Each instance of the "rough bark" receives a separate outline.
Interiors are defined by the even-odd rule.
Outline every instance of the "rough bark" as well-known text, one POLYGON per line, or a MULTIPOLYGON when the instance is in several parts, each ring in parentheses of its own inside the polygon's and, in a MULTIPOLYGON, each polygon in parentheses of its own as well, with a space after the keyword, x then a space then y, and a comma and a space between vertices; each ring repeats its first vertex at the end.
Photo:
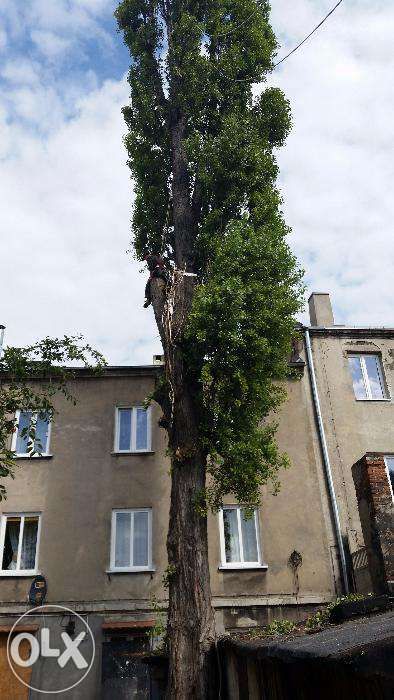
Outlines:
POLYGON ((199 446, 198 419, 194 398, 197 392, 188 379, 181 347, 182 336, 193 299, 196 277, 193 273, 193 253, 198 203, 190 200, 187 164, 183 148, 183 140, 186 126, 184 117, 176 113, 171 119, 173 179, 172 192, 175 253, 175 269, 167 286, 162 280, 152 280, 152 301, 165 355, 166 388, 162 405, 172 459, 171 477, 172 481, 169 529, 167 541, 169 572, 169 604, 168 617, 169 673, 167 700, 204 700, 217 697, 216 678, 215 622, 211 602, 207 533, 207 518, 197 510, 198 499, 205 487, 207 457, 199 446))
MULTIPOLYGON (((206 517, 199 515, 195 507, 195 496, 205 486, 205 456, 197 451, 193 456, 178 463, 175 459, 172 470, 172 487, 169 529, 167 543, 169 564, 174 567, 174 575, 170 577, 168 631, 170 664, 167 700, 192 698, 200 700, 208 698, 217 698, 215 675, 214 619, 211 600, 208 559, 207 524, 206 517)), ((185 396, 185 405, 182 418, 190 421, 187 408, 188 400, 185 396)))
MULTIPOLYGON (((164 350, 166 383, 161 404, 164 415, 163 424, 167 427, 169 446, 172 455, 170 516, 167 543, 169 574, 168 642, 169 646, 169 679, 166 700, 204 700, 218 697, 215 679, 217 666, 215 643, 215 625, 211 599, 208 556, 207 519, 197 508, 198 498, 205 489, 207 456, 200 446, 198 415, 195 400, 197 389, 191 385, 181 348, 184 330, 191 307, 197 278, 194 272, 194 247, 201 205, 201 192, 197 182, 190 188, 188 165, 184 147, 184 141, 187 129, 187 119, 177 105, 177 82, 172 80, 170 91, 169 128, 170 134, 172 169, 171 194, 175 268, 167 285, 161 280, 152 280, 151 290, 153 307, 164 350)), ((167 17, 168 41, 172 42, 170 12, 167 17)))
POLYGON ((167 541, 169 581, 168 635, 169 651, 169 677, 166 700, 203 700, 217 698, 215 632, 214 614, 211 603, 207 533, 207 518, 198 511, 197 505, 199 496, 205 487, 207 455, 198 447, 198 421, 193 395, 193 387, 186 381, 183 356, 178 344, 191 306, 195 284, 195 278, 176 271, 172 280, 167 287, 161 280, 152 280, 152 297, 156 320, 164 347, 167 389, 161 402, 168 433, 171 454, 171 499, 169 528, 167 541))

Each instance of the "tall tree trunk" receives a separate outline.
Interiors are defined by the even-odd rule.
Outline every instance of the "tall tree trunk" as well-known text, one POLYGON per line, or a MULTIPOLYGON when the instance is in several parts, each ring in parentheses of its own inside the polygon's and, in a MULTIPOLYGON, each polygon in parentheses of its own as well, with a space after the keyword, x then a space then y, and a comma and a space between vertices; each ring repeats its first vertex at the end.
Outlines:
POLYGON ((197 510, 198 502, 205 488, 207 456, 200 446, 199 426, 194 398, 198 388, 190 385, 181 346, 184 330, 191 307, 197 278, 193 271, 195 237, 197 226, 198 201, 191 200, 188 168, 184 145, 187 118, 176 108, 171 111, 170 126, 172 158, 172 207, 174 231, 175 269, 169 284, 153 279, 151 285, 153 307, 165 354, 166 388, 162 406, 166 422, 172 461, 171 476, 172 480, 169 528, 167 542, 169 573, 168 639, 169 643, 169 677, 166 700, 217 700, 216 677, 215 621, 211 601, 207 532, 207 517, 197 510))
POLYGON ((187 382, 183 356, 177 342, 182 332, 192 300, 196 280, 179 272, 174 275, 170 288, 166 290, 163 281, 152 279, 152 297, 157 324, 160 330, 166 361, 166 378, 167 386, 162 404, 167 426, 171 455, 171 501, 169 527, 167 540, 169 595, 168 626, 169 658, 169 676, 166 700, 217 700, 217 664, 215 644, 215 623, 211 600, 208 554, 207 519, 198 509, 199 498, 205 489, 207 456, 199 446, 198 422, 193 397, 193 387, 187 382))
MULTIPOLYGON (((205 456, 198 451, 192 456, 181 461, 173 460, 172 470, 171 508, 167 544, 170 572, 175 572, 169 578, 169 603, 168 626, 169 652, 169 678, 167 692, 167 700, 176 700, 217 698, 215 679, 214 615, 212 610, 208 561, 207 519, 196 510, 196 497, 205 484, 205 456)), ((190 421, 190 417, 186 414, 182 417, 190 421)))

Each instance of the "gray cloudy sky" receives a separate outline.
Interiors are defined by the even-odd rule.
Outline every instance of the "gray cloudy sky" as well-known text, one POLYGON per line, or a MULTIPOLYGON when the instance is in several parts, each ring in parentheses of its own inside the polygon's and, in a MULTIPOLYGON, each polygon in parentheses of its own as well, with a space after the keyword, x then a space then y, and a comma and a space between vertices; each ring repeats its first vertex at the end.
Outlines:
MULTIPOLYGON (((81 332, 106 355, 110 363, 150 363, 152 353, 161 351, 151 312, 142 309, 144 276, 126 253, 130 236, 131 185, 121 138, 124 130, 119 110, 129 96, 124 77, 129 61, 112 19, 114 0, 25 0, 0 0, 0 195, 1 229, 0 268, 1 292, 0 321, 6 325, 8 344, 26 344, 45 335, 81 332)), ((286 145, 278 155, 285 212, 293 231, 290 243, 307 272, 308 290, 331 291, 337 323, 394 325, 391 284, 394 258, 393 220, 394 60, 394 5, 386 0, 345 0, 321 31, 275 72, 269 83, 282 87, 292 102, 294 127, 286 145)), ((335 3, 331 0, 272 0, 272 20, 282 46, 280 57, 295 45, 335 3)))

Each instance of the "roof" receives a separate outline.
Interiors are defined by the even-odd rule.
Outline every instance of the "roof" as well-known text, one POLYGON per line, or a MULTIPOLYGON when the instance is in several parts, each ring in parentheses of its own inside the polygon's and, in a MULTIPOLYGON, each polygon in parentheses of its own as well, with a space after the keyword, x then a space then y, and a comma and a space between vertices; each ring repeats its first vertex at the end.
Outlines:
POLYGON ((323 661, 343 661, 365 672, 381 673, 394 679, 394 667, 392 663, 394 648, 394 611, 359 619, 330 627, 318 633, 311 635, 306 634, 271 640, 255 640, 241 641, 228 637, 222 638, 219 644, 232 647, 238 654, 250 656, 258 659, 271 658, 285 662, 308 661, 318 660, 323 661))
MULTIPOLYGON (((95 371, 94 368, 84 367, 67 367, 66 369, 73 374, 75 379, 100 379, 114 377, 149 376, 153 377, 163 371, 163 365, 136 365, 134 366, 107 366, 99 371, 95 371)), ((49 377, 37 376, 29 378, 32 381, 40 381, 49 377)), ((6 379, 9 375, 5 373, 1 375, 6 379)), ((74 379, 71 375, 70 380, 74 379)))
POLYGON ((368 337, 379 337, 394 338, 394 328, 384 327, 361 327, 331 326, 326 327, 320 326, 303 326, 303 330, 308 330, 310 334, 314 335, 329 336, 335 336, 363 338, 368 337))
POLYGON ((107 376, 118 376, 141 375, 153 375, 162 370, 162 365, 107 365, 99 374, 92 372, 92 369, 84 367, 69 367, 70 371, 74 372, 78 375, 85 376, 83 375, 99 378, 104 375, 107 376))

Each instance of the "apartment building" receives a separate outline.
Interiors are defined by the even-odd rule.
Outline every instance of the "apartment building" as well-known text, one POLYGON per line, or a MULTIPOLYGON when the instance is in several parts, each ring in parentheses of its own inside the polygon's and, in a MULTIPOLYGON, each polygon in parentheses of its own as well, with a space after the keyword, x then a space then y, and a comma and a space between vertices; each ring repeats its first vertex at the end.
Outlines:
MULTIPOLYGON (((27 410, 18 414, 18 430, 13 436, 17 468, 16 479, 8 482, 8 499, 0 505, 0 684, 7 688, 7 698, 39 697, 36 691, 25 688, 11 675, 5 659, 8 633, 16 619, 32 606, 26 600, 33 580, 46 587, 46 603, 76 611, 92 630, 96 648, 93 666, 84 681, 64 696, 68 698, 160 697, 147 669, 138 659, 151 645, 148 633, 156 621, 158 607, 165 610, 167 592, 162 579, 166 566, 166 538, 169 506, 170 482, 165 433, 158 425, 161 412, 156 403, 146 410, 143 401, 152 391, 161 366, 156 364, 138 367, 108 367, 101 377, 80 369, 71 389, 78 402, 75 407, 58 396, 56 418, 51 425, 38 417, 37 434, 43 447, 41 456, 29 458, 22 430, 33 418, 27 410)), ((262 489, 261 505, 251 520, 245 520, 242 506, 229 495, 220 514, 209 514, 209 548, 211 584, 218 632, 266 623, 277 616, 298 619, 350 587, 370 591, 372 587, 351 467, 367 453, 379 453, 383 458, 391 497, 394 468, 394 406, 392 400, 394 369, 394 328, 351 328, 335 325, 328 294, 313 294, 310 299, 310 326, 300 328, 303 343, 296 344, 289 364, 293 372, 286 382, 288 398, 279 415, 279 447, 290 455, 291 467, 281 475, 281 492, 273 496, 269 484, 262 489)), ((35 635, 45 622, 57 636, 69 621, 54 606, 52 614, 28 616, 35 635)), ((37 664, 25 670, 28 684, 38 689, 46 670, 37 664)), ((51 673, 45 689, 56 688, 56 673, 51 673)), ((69 669, 70 687, 75 675, 75 667, 69 669)))

